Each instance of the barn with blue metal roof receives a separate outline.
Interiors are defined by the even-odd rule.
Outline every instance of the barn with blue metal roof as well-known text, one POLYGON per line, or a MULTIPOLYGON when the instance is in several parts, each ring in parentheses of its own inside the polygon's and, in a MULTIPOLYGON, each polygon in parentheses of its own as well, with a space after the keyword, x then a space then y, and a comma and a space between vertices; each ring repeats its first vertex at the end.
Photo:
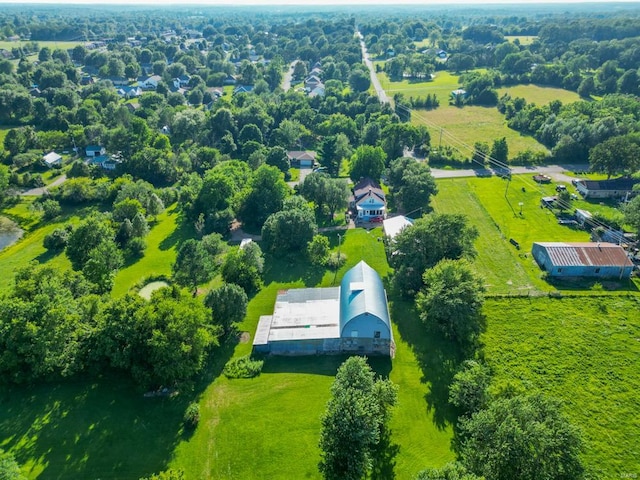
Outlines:
POLYGON ((252 346, 256 352, 280 355, 302 355, 336 353, 354 353, 372 355, 393 355, 395 348, 386 295, 382 281, 376 271, 362 260, 344 275, 340 287, 295 289, 281 291, 277 294, 273 315, 261 316, 252 346))

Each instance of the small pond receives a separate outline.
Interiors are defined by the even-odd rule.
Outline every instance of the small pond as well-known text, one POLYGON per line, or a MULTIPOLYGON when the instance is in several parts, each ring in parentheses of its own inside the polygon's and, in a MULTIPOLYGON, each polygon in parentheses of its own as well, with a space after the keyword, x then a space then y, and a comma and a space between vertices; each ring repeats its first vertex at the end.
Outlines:
POLYGON ((7 247, 11 245, 21 238, 24 232, 16 223, 9 219, 5 217, 0 216, 0 251, 7 247))
POLYGON ((155 281, 147 284, 139 290, 139 295, 147 300, 150 299, 153 292, 162 288, 170 286, 167 282, 163 281, 155 281))

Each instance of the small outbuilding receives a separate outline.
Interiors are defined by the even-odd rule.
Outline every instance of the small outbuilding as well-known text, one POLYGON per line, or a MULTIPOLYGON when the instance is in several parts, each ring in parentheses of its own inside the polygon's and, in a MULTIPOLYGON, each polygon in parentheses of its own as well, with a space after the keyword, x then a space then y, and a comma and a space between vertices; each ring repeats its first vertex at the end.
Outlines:
POLYGON ((393 240, 402 230, 413 225, 413 220, 407 217, 400 215, 390 218, 386 218, 383 222, 383 230, 385 234, 389 239, 389 240, 393 240))
POLYGON ((553 277, 585 277, 608 278, 629 278, 634 266, 624 249, 618 245, 610 243, 598 242, 570 243, 558 242, 534 242, 532 250, 532 254, 539 266, 553 277))
POLYGON ((58 154, 52 151, 42 157, 42 159, 45 165, 50 168, 57 165, 61 165, 62 161, 62 157, 58 154))

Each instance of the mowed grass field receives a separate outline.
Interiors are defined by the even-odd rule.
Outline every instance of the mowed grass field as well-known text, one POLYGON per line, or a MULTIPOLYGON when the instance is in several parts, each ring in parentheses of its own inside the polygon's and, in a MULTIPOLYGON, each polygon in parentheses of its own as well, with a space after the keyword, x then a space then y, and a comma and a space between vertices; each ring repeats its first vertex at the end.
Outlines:
MULTIPOLYGON (((83 45, 87 42, 81 41, 35 41, 39 46, 41 48, 48 47, 52 50, 57 49, 71 49, 79 45, 83 45)), ((28 43, 30 43, 26 41, 0 41, 0 49, 5 49, 11 51, 12 48, 19 48, 28 43)))
POLYGON ((637 368, 640 349, 640 298, 603 296, 594 298, 534 299, 493 299, 486 302, 484 311, 488 319, 488 328, 482 338, 486 360, 494 370, 496 384, 512 383, 521 391, 531 393, 539 391, 565 402, 564 412, 582 432, 585 442, 584 461, 596 479, 634 478, 640 474, 640 395, 640 375, 637 368))
MULTIPOLYGON (((179 443, 169 466, 185 470, 187 478, 210 479, 252 478, 258 479, 320 478, 317 466, 321 456, 318 447, 321 415, 329 398, 330 386, 343 357, 296 357, 290 358, 267 358, 261 376, 248 380, 229 380, 219 375, 200 396, 201 418, 200 425, 192 437, 179 443)), ((408 314, 408 307, 398 301, 392 309, 392 319, 395 312, 403 312, 394 328, 397 355, 393 361, 376 359, 371 363, 380 374, 386 374, 399 385, 399 400, 392 417, 391 450, 398 452, 391 457, 396 478, 411 478, 421 469, 431 465, 441 465, 454 458, 449 448, 451 437, 451 425, 440 418, 442 399, 426 401, 433 396, 431 388, 435 383, 441 398, 442 388, 422 366, 436 362, 433 356, 444 349, 427 342, 415 313, 408 314)), ((270 261, 265 276, 267 285, 250 301, 247 318, 238 328, 250 333, 252 339, 260 315, 271 314, 278 290, 297 287, 338 285, 343 273, 363 259, 385 277, 389 271, 383 248, 380 228, 369 232, 360 229, 348 231, 341 247, 342 252, 347 254, 347 264, 336 273, 285 260, 270 261)), ((251 353, 250 341, 236 346, 233 356, 239 356, 251 353)), ((335 252, 337 246, 337 233, 329 236, 335 252)))
POLYGON ((575 92, 559 88, 534 85, 517 85, 498 89, 498 94, 500 97, 507 94, 514 98, 520 97, 525 99, 529 103, 534 103, 540 106, 547 104, 554 100, 559 100, 564 104, 572 103, 580 100, 580 96, 575 92))
MULTIPOLYGON (((271 479, 318 478, 320 419, 328 399, 333 378, 344 357, 267 358, 261 376, 248 380, 228 380, 220 374, 228 358, 251 352, 250 340, 246 343, 227 343, 214 351, 206 374, 194 392, 183 392, 174 399, 148 399, 125 379, 114 378, 0 390, 0 447, 13 452, 29 478, 72 478, 135 479, 169 467, 183 469, 189 479, 271 479), (200 403, 201 419, 195 432, 185 431, 182 425, 183 410, 193 399, 200 403)), ((444 339, 428 338, 410 303, 390 298, 396 348, 396 359, 371 359, 372 368, 399 384, 398 404, 393 413, 390 444, 386 451, 389 456, 379 467, 394 472, 395 478, 411 478, 426 466, 439 466, 455 458, 450 449, 453 416, 446 399, 455 353, 444 339)), ((295 287, 337 285, 346 271, 363 259, 387 279, 389 272, 379 228, 369 232, 359 229, 343 233, 341 251, 347 255, 347 263, 337 272, 311 267, 305 260, 267 257, 264 288, 250 300, 247 318, 238 328, 253 335, 260 315, 271 313, 278 290, 295 287)), ((338 234, 328 235, 334 252, 338 247, 338 234)))

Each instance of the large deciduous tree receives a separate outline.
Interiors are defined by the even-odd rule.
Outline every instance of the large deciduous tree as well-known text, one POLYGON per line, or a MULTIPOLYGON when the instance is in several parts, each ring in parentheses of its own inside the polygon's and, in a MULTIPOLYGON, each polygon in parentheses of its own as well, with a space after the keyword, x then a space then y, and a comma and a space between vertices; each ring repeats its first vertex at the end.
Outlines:
POLYGON ((405 229, 393 240, 392 247, 395 252, 391 257, 390 262, 395 269, 394 278, 394 285, 405 295, 414 296, 423 286, 423 274, 425 270, 434 266, 441 260, 475 256, 474 242, 478 235, 477 229, 468 223, 467 216, 460 214, 431 214, 419 219, 410 227, 405 229))
POLYGON ((351 159, 350 170, 350 178, 355 184, 361 179, 367 177, 379 182, 384 169, 387 156, 381 147, 373 147, 368 145, 364 145, 357 148, 351 159))
POLYGON ((437 193, 437 186, 429 168, 427 164, 419 162, 412 158, 402 157, 395 160, 391 163, 388 175, 388 182, 392 188, 392 195, 398 205, 402 207, 406 213, 412 213, 416 216, 424 215, 431 210, 430 203, 431 196, 437 193))
POLYGON ((346 360, 339 369, 331 389, 331 396, 322 419, 322 427, 320 445, 322 459, 319 465, 320 470, 325 480, 362 480, 371 467, 372 451, 378 443, 387 426, 390 414, 390 408, 396 403, 397 387, 388 380, 375 380, 374 373, 367 364, 365 358, 356 356, 346 360))
POLYGON ((260 228, 271 214, 276 212, 282 209, 284 200, 290 192, 290 189, 284 181, 282 172, 275 167, 267 165, 262 165, 255 173, 250 182, 250 189, 242 201, 238 216, 245 223, 251 226, 260 228))
POLYGON ((474 341, 481 330, 482 324, 481 310, 483 301, 484 286, 482 281, 465 260, 458 260, 444 259, 433 267, 425 271, 423 277, 424 287, 417 297, 417 307, 422 320, 432 328, 442 331, 446 337, 460 343, 465 343, 474 341))
POLYGON ((561 412, 561 404, 557 401, 537 395, 495 400, 487 408, 476 413, 469 418, 463 418, 460 423, 460 441, 457 448, 461 462, 474 473, 493 480, 538 480, 543 478, 550 480, 578 480, 584 477, 584 470, 580 458, 582 442, 580 433, 561 412))
POLYGON ((215 268, 212 256, 207 251, 201 243, 193 239, 187 239, 181 246, 176 257, 176 261, 173 266, 173 276, 176 282, 181 285, 191 287, 194 297, 197 293, 197 289, 198 285, 207 281, 214 275, 215 268))
POLYGON ((302 251, 312 239, 317 232, 317 226, 312 209, 305 203, 294 205, 288 208, 286 204, 291 202, 285 202, 285 206, 283 210, 270 215, 267 219, 262 228, 262 242, 265 250, 280 254, 302 251))
POLYGON ((640 167, 640 147, 638 144, 638 140, 631 136, 627 135, 610 138, 597 145, 590 150, 589 159, 590 166, 593 171, 607 174, 608 178, 615 174, 628 174, 637 171, 640 167))
POLYGON ((264 257, 261 249, 256 242, 251 242, 241 248, 233 249, 228 253, 222 266, 221 274, 225 282, 229 283, 233 283, 240 286, 249 294, 258 291, 262 285, 262 274, 264 267, 264 257))
POLYGON ((211 309, 212 319, 214 325, 220 325, 226 334, 230 331, 234 323, 238 323, 242 321, 246 314, 248 302, 248 298, 245 292, 240 286, 233 284, 226 284, 216 289, 210 291, 207 295, 205 301, 205 305, 211 309))

